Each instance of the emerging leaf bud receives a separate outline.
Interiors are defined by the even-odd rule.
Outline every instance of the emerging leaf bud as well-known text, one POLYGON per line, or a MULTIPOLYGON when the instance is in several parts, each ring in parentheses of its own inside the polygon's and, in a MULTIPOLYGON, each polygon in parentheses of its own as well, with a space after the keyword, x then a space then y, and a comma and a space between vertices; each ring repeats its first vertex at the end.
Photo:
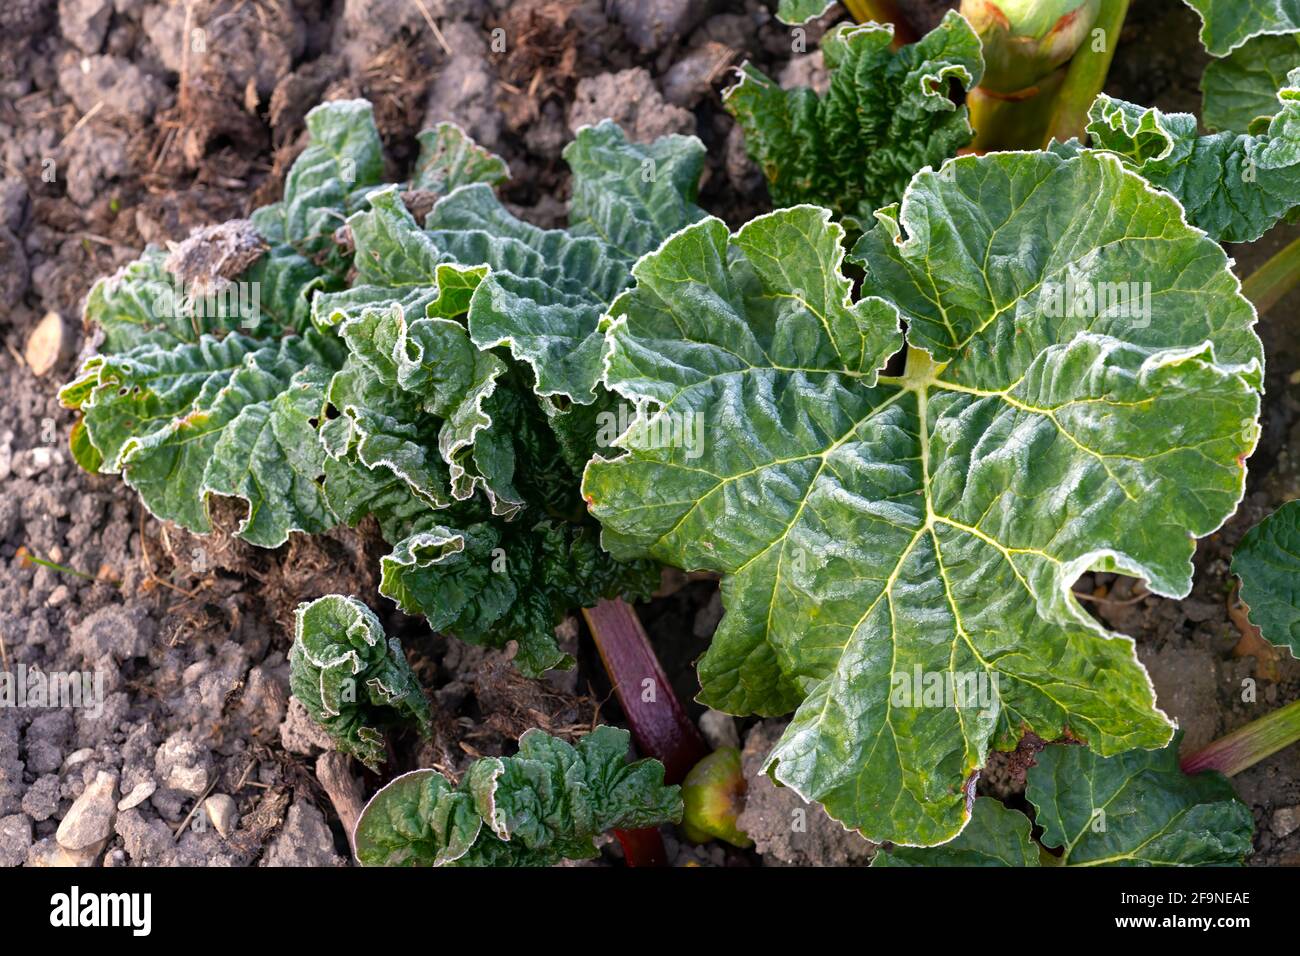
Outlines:
POLYGON ((741 767, 741 752, 733 746, 717 750, 705 757, 690 770, 682 784, 682 796, 685 808, 682 826, 684 834, 691 842, 702 843, 717 838, 738 847, 749 847, 752 841, 737 827, 737 818, 744 807, 746 786, 741 767))
POLYGON ((1097 16, 1101 0, 962 0, 960 11, 975 29, 981 40, 986 67, 982 83, 983 89, 997 93, 1009 94, 1031 88, 1071 58, 1087 36, 1097 16))

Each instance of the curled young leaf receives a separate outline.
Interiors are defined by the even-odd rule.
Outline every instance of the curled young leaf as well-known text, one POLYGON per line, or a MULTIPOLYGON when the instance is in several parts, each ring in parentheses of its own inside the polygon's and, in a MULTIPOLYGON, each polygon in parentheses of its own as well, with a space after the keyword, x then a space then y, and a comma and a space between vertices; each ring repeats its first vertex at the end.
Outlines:
POLYGON ((809 202, 831 207, 840 218, 849 217, 862 228, 870 224, 873 210, 898 200, 914 172, 927 165, 938 165, 972 140, 966 109, 949 99, 950 79, 968 89, 979 82, 983 69, 979 38, 961 15, 950 11, 938 26, 917 43, 891 51, 892 26, 873 23, 840 26, 825 36, 822 45, 831 85, 824 97, 805 87, 785 91, 747 62, 741 69, 741 80, 725 92, 723 102, 745 131, 746 150, 765 173, 775 206, 809 202))
POLYGON ((435 770, 422 770, 396 778, 370 800, 357 823, 355 841, 358 860, 366 866, 550 866, 564 859, 588 859, 598 854, 592 838, 608 830, 644 828, 681 820, 682 804, 678 786, 664 786, 662 765, 653 760, 627 761, 629 732, 601 725, 573 745, 534 729, 521 736, 515 757, 477 759, 456 788, 435 770))
POLYGON ((432 728, 428 704, 396 638, 388 638, 376 615, 360 601, 339 595, 329 595, 299 606, 295 612, 295 634, 289 657, 291 689, 313 719, 328 732, 340 752, 351 754, 375 771, 387 758, 382 729, 393 722, 412 721, 426 737, 432 728))
POLYGON ((485 183, 490 186, 500 185, 509 178, 509 168, 502 158, 475 143, 459 126, 450 122, 440 122, 432 129, 421 132, 417 138, 421 149, 412 175, 411 188, 430 191, 442 196, 463 185, 474 183, 485 183))
POLYGON ((1220 247, 1184 222, 1181 207, 1109 156, 1011 153, 963 158, 915 177, 900 208, 885 209, 853 253, 867 270, 863 299, 851 302, 828 212, 801 206, 758 218, 733 236, 715 219, 685 229, 635 266, 636 285, 611 306, 607 383, 641 410, 619 442, 624 456, 590 463, 583 488, 613 554, 723 572, 724 618, 700 666, 703 702, 731 713, 796 713, 768 763, 771 775, 875 842, 938 845, 959 833, 969 816, 966 788, 991 747, 1012 748, 1025 732, 1086 740, 1099 754, 1163 746, 1172 733, 1128 638, 1105 631, 1070 595, 1075 578, 1089 568, 1137 574, 1163 595, 1188 593, 1194 538, 1214 531, 1238 504, 1257 430, 1262 359, 1254 318, 1220 247), (671 422, 700 421, 703 453, 653 439, 671 422), (900 315, 910 347, 905 374, 886 378, 875 371, 901 342, 900 315))
POLYGON ((1276 94, 1276 113, 1259 134, 1220 133, 1198 137, 1196 119, 1192 114, 1167 114, 1100 95, 1090 109, 1088 131, 1094 147, 1115 153, 1156 186, 1175 195, 1187 211, 1188 220, 1218 240, 1230 242, 1252 242, 1300 205, 1300 67, 1290 72, 1286 86, 1276 94))

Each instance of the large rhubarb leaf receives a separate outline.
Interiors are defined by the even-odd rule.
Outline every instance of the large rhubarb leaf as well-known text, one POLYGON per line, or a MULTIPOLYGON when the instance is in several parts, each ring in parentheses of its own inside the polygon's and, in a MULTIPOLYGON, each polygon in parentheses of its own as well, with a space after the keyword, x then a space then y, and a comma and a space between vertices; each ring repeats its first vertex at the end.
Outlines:
POLYGON ((432 724, 429 706, 396 638, 388 638, 376 615, 360 601, 339 595, 329 595, 299 606, 295 612, 295 634, 289 657, 291 689, 312 718, 329 733, 339 751, 352 755, 377 772, 387 757, 382 729, 390 724, 412 720, 426 737, 432 724))
POLYGON ((371 798, 354 831, 357 859, 365 866, 550 866, 564 859, 587 859, 598 855, 592 838, 608 830, 643 828, 681 819, 682 803, 678 786, 663 785, 664 767, 655 759, 627 763, 629 732, 601 725, 572 745, 537 730, 528 730, 519 740, 519 752, 513 757, 483 758, 473 763, 456 788, 435 770, 419 770, 395 779, 371 798))
POLYGON ((1300 501, 1292 501, 1285 504, 1248 531, 1236 548, 1232 560, 1232 570, 1241 580, 1240 597, 1249 609, 1249 618, 1260 630, 1265 639, 1276 645, 1290 648, 1293 656, 1300 657, 1300 501))
POLYGON ((1094 146, 1114 152, 1156 186, 1174 194, 1186 209, 1188 220, 1223 242, 1252 242, 1300 205, 1300 67, 1289 73, 1287 85, 1276 94, 1281 107, 1258 135, 1224 132, 1202 137, 1197 135, 1197 120, 1192 114, 1167 114, 1100 95, 1090 109, 1088 131, 1094 146))
POLYGON ((967 20, 950 10, 939 26, 915 44, 891 51, 892 26, 872 23, 837 27, 823 39, 822 48, 830 76, 830 87, 824 97, 807 88, 784 90, 748 63, 741 68, 741 81, 724 93, 724 103, 744 129, 747 151, 765 173, 774 204, 780 207, 808 201, 833 208, 837 215, 870 225, 873 210, 898 200, 914 172, 927 165, 936 166, 972 140, 966 108, 949 99, 949 80, 957 80, 965 90, 977 84, 983 72, 980 41, 967 20))
POLYGON ((514 358, 529 365, 535 373, 537 393, 588 405, 596 401, 603 339, 596 326, 610 301, 628 284, 632 262, 677 229, 704 214, 694 203, 705 147, 694 137, 666 136, 649 145, 629 143, 617 125, 606 120, 595 127, 584 127, 563 153, 573 172, 573 198, 569 230, 542 230, 509 214, 485 184, 465 185, 439 202, 424 221, 430 243, 449 261, 488 268, 470 303, 468 325, 473 341, 482 348, 508 346, 514 358))
POLYGON ((1219 246, 1185 223, 1180 206, 1109 156, 1024 153, 964 158, 916 176, 899 208, 885 209, 854 251, 867 270, 863 299, 853 304, 840 265, 840 230, 823 210, 802 206, 758 218, 732 236, 712 218, 683 230, 635 267, 636 285, 611 306, 607 384, 637 404, 640 414, 618 442, 627 454, 588 465, 583 488, 613 554, 721 571, 726 614, 700 667, 703 702, 732 713, 797 713, 768 763, 771 774, 873 841, 939 844, 959 833, 968 818, 967 786, 992 747, 1011 748, 1025 732, 1085 740, 1101 754, 1165 745, 1171 732, 1128 638, 1107 632, 1070 597, 1073 581, 1089 567, 1140 575, 1161 595, 1188 593, 1195 537, 1213 532, 1236 507, 1256 437, 1262 362, 1254 316, 1219 246), (876 370, 901 342, 900 314, 911 346, 903 376, 878 378, 876 370), (679 423, 698 420, 705 436, 702 453, 663 438, 679 423), (935 681, 965 690, 930 699, 935 681))
POLYGON ((1256 37, 1224 59, 1213 61, 1205 68, 1201 83, 1203 94, 1202 120, 1209 129, 1243 133, 1251 131, 1253 122, 1260 118, 1274 116, 1278 110, 1277 91, 1287 85, 1287 74, 1300 66, 1300 33, 1286 35, 1256 37))
POLYGON ((1202 19, 1200 39, 1208 51, 1215 56, 1225 56, 1252 38, 1261 35, 1274 35, 1300 32, 1300 0, 1184 0, 1202 19))
POLYGON ((1219 866, 1240 864, 1252 848, 1253 816, 1226 778, 1216 772, 1187 775, 1180 770, 1176 743, 1158 751, 1130 751, 1105 759, 1081 747, 1055 746, 1043 751, 1027 775, 1026 798, 1036 807, 1034 822, 1043 829, 1042 841, 1053 853, 1041 853, 1031 837, 1029 819, 990 798, 977 798, 970 827, 950 843, 930 849, 904 848, 875 856, 873 866, 1219 866))

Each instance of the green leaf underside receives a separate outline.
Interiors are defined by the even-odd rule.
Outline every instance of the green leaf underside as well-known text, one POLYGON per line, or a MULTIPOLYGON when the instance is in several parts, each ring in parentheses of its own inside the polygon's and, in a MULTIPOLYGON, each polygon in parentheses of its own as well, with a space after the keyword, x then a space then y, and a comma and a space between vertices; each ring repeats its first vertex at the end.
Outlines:
POLYGON ((1300 205, 1300 68, 1291 71, 1286 84, 1276 95, 1274 115, 1260 135, 1224 132, 1202 137, 1197 135, 1197 121, 1192 114, 1166 114, 1099 95, 1090 110, 1088 130, 1094 146, 1115 152, 1153 184, 1174 194, 1186 209, 1188 220, 1222 242, 1252 242, 1300 205))
POLYGON ((1216 57, 1225 56, 1252 38, 1262 35, 1286 34, 1300 32, 1300 0, 1184 0, 1202 19, 1200 39, 1208 51, 1216 57))
POLYGON ((388 638, 376 615, 360 601, 338 595, 329 595, 299 606, 295 612, 295 635, 289 658, 291 689, 313 719, 328 732, 340 752, 352 755, 376 772, 387 757, 382 729, 390 723, 412 720, 426 737, 432 729, 428 704, 396 638, 388 638))
POLYGON ((837 215, 867 226, 875 209, 899 200, 914 172, 925 166, 936 166, 970 142, 972 133, 965 108, 949 99, 949 80, 956 79, 965 90, 977 84, 984 70, 979 39, 965 19, 951 10, 938 27, 915 44, 891 51, 892 27, 879 24, 841 25, 826 36, 822 44, 831 85, 824 97, 805 87, 785 91, 748 63, 741 70, 741 81, 724 93, 724 103, 744 129, 747 150, 766 175, 774 204, 781 207, 808 201, 832 208, 837 215))
POLYGON ((1243 494, 1244 462, 1256 440, 1262 355, 1252 307, 1241 296, 1221 248, 1184 224, 1178 205, 1105 155, 1065 159, 1042 153, 963 158, 915 179, 899 209, 886 209, 853 252, 868 270, 863 299, 851 306, 828 211, 803 206, 760 217, 731 237, 716 219, 688 227, 635 267, 636 285, 612 306, 607 383, 643 409, 619 443, 628 454, 588 465, 583 489, 613 554, 723 572, 724 617, 700 667, 701 701, 731 713, 796 714, 768 763, 773 776, 874 841, 930 845, 952 839, 967 821, 966 783, 992 747, 1011 748, 1026 730, 1052 740, 1068 733, 1106 754, 1165 745, 1171 732, 1127 637, 1106 633, 1068 594, 1079 573, 1091 567, 1141 575, 1162 595, 1187 593, 1195 537, 1217 529, 1243 494), (1151 283, 1147 319, 1074 303, 1060 316, 1049 290, 1066 282, 1127 283, 1137 276, 1151 283), (988 697, 933 708, 891 702, 892 674, 906 681, 916 670, 983 682, 988 697), (702 456, 656 440, 665 422, 700 417, 706 439, 702 456), (904 378, 876 380, 875 370, 902 342, 895 303, 908 324, 909 370, 904 378))
POLYGON ((779 0, 777 18, 780 22, 791 25, 798 25, 821 16, 834 5, 834 0, 779 0))
POLYGON ((608 830, 643 828, 681 820, 682 805, 678 786, 664 786, 662 764, 651 759, 627 763, 629 732, 602 725, 572 745, 535 729, 521 736, 517 756, 478 759, 457 787, 435 770, 419 770, 396 778, 374 796, 359 819, 354 836, 358 861, 367 866, 550 866, 564 859, 584 860, 598 855, 592 838, 608 830))
POLYGON ((1276 36, 1261 36, 1251 40, 1224 59, 1212 61, 1205 69, 1201 83, 1203 98, 1202 120, 1209 129, 1244 133, 1249 131, 1253 121, 1261 117, 1271 117, 1278 112, 1277 91, 1287 85, 1287 74, 1300 66, 1300 33, 1276 36))
POLYGON ((432 129, 421 132, 417 137, 420 149, 412 176, 411 188, 445 194, 463 185, 481 182, 493 187, 509 179, 509 168, 502 158, 479 146, 456 123, 442 122, 432 129))
POLYGON ((1300 657, 1300 501, 1292 501, 1285 504, 1247 532, 1235 550, 1232 559, 1232 570, 1241 580, 1240 598, 1249 608, 1249 618, 1260 630, 1265 639, 1276 645, 1290 648, 1293 656, 1300 657))
MULTIPOLYGON (((1026 798, 1034 805, 1044 845, 1061 854, 1043 862, 1069 866, 1238 866, 1252 848, 1253 815, 1237 797, 1229 781, 1219 773, 1184 774, 1179 767, 1176 743, 1158 751, 1134 750, 1104 759, 1082 747, 1056 746, 1043 751, 1027 774, 1026 798)), ((875 856, 874 866, 1040 866, 1039 846, 1031 839, 1029 818, 991 798, 977 798, 971 823, 955 840, 936 848, 902 848, 875 856)))

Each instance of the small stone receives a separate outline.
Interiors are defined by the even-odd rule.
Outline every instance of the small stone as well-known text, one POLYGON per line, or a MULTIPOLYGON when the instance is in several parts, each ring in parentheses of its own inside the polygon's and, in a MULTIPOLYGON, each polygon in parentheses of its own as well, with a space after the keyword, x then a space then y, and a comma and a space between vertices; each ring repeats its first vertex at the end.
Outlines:
POLYGON ((134 808, 152 796, 157 788, 156 781, 148 780, 136 784, 129 793, 118 802, 117 807, 120 813, 134 808))
POLYGON ((22 810, 36 822, 43 822, 58 813, 60 782, 57 774, 51 773, 39 777, 22 797, 22 810))
POLYGON ((23 813, 0 817, 0 867, 16 867, 24 862, 32 843, 32 831, 31 820, 23 813))
POLYGON ((344 866, 347 862, 335 851, 333 836, 320 810, 310 803, 299 799, 291 806, 282 828, 263 855, 260 865, 267 867, 344 866))
POLYGON ((105 771, 100 771, 94 780, 75 801, 61 822, 56 833, 56 839, 63 848, 72 851, 86 851, 98 843, 102 843, 112 832, 116 809, 117 776, 105 771))
POLYGON ((93 748, 82 748, 67 756, 63 762, 63 769, 66 770, 85 762, 94 756, 95 752, 93 748))
MULTIPOLYGON (((52 465, 62 462, 63 456, 60 450, 43 445, 19 452, 14 456, 12 466, 13 472, 21 478, 28 479, 33 478, 49 469, 52 465)), ((58 559, 51 557, 56 563, 58 559)))
POLYGON ((51 310, 38 322, 28 337, 24 354, 25 361, 36 377, 42 377, 49 373, 58 363, 70 353, 70 339, 61 315, 57 312, 51 310))
POLYGON ((67 602, 71 593, 67 585, 60 584, 53 590, 47 598, 45 604, 49 607, 54 608, 58 607, 67 602))
POLYGON ((168 738, 158 750, 155 757, 155 767, 157 778, 165 788, 193 797, 198 797, 205 791, 210 781, 211 759, 208 753, 197 745, 181 730, 168 738))
POLYGON ((734 748, 740 748, 740 739, 735 720, 732 716, 713 710, 706 710, 699 720, 699 727, 711 749, 716 750, 729 747, 734 748))
POLYGON ((34 844, 28 852, 25 866, 31 867, 51 867, 64 868, 93 866, 107 843, 106 838, 81 850, 69 850, 59 845, 56 840, 48 837, 34 844))
POLYGON ((238 824, 239 816, 234 799, 228 795, 220 793, 214 793, 204 801, 204 809, 213 827, 223 838, 227 838, 238 824))
POLYGON ((1285 838, 1300 828, 1300 805, 1276 809, 1272 816, 1271 827, 1277 838, 1285 838))

